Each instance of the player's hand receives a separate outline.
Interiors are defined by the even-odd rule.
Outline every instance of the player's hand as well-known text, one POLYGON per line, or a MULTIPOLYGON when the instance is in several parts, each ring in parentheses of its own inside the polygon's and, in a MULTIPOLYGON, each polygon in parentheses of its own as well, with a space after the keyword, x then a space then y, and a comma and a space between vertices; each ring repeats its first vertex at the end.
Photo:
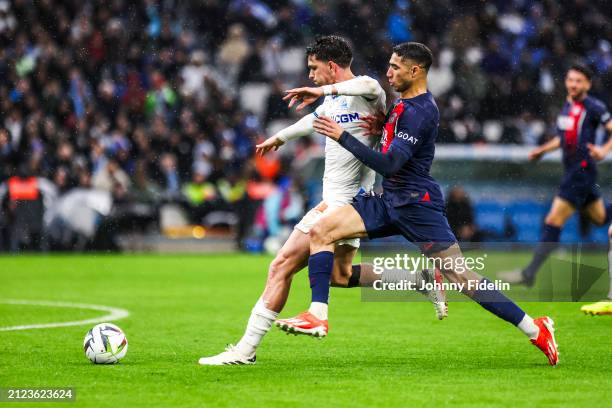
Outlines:
POLYGON ((608 152, 603 148, 589 143, 587 145, 590 155, 594 160, 599 161, 603 160, 608 152))
POLYGON ((535 148, 537 149, 534 149, 529 153, 528 158, 531 161, 535 161, 540 160, 544 153, 540 148, 535 148))
POLYGON ((286 95, 282 98, 286 101, 289 100, 288 108, 290 108, 299 101, 302 102, 296 107, 296 111, 300 111, 305 107, 311 104, 317 100, 324 95, 323 89, 320 87, 300 87, 302 88, 297 88, 286 90, 286 95))
POLYGON ((368 115, 360 117, 365 122, 357 125, 365 130, 364 135, 367 136, 373 136, 377 137, 382 135, 383 128, 385 119, 385 113, 379 112, 374 115, 368 115))
POLYGON ((268 152, 272 150, 278 150, 285 142, 276 136, 274 136, 265 140, 263 143, 256 145, 256 154, 262 156, 268 152))
POLYGON ((313 124, 313 127, 315 131, 324 135, 336 141, 339 139, 344 130, 340 125, 330 118, 325 116, 321 116, 315 120, 313 124))

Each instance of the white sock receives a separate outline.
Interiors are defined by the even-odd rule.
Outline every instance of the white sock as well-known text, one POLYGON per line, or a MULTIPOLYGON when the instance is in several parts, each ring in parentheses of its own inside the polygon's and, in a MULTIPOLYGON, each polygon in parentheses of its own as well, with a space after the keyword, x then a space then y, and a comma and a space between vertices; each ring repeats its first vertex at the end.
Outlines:
POLYGON ((420 279, 421 275, 419 271, 414 273, 412 271, 404 269, 384 269, 381 275, 381 279, 383 283, 393 283, 414 282, 417 288, 421 286, 418 282, 418 277, 420 279))
POLYGON ((322 320, 328 320, 328 304, 320 302, 312 302, 309 308, 309 312, 319 319, 322 320))
POLYGON ((267 309, 262 298, 260 298, 257 302, 252 310, 245 332, 243 336, 236 346, 239 352, 246 356, 250 356, 254 354, 257 348, 265 335, 269 330, 276 319, 279 313, 267 309))
POLYGON ((531 339, 537 339, 539 332, 539 327, 535 324, 533 319, 529 315, 525 314, 525 315, 517 327, 526 335, 531 339))

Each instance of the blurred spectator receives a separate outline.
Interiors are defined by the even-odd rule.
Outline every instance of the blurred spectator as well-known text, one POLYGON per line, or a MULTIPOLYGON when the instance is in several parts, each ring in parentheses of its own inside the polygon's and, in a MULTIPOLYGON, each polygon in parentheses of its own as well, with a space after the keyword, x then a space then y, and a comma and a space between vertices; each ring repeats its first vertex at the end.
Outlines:
POLYGON ((28 166, 22 163, 17 174, 11 177, 4 183, 0 184, 0 225, 0 230, 5 229, 8 233, 0 231, 0 235, 8 237, 9 248, 13 253, 22 250, 47 250, 47 243, 44 237, 43 217, 46 206, 50 206, 57 197, 57 192, 55 186, 47 180, 33 176, 28 166))
POLYGON ((120 167, 118 163, 115 159, 110 159, 102 169, 93 175, 92 186, 95 188, 111 192, 120 190, 125 192, 129 189, 131 182, 128 176, 120 167))
POLYGON ((473 240, 477 229, 474 220, 474 211, 471 203, 464 189, 459 186, 455 186, 449 191, 446 206, 446 213, 449 224, 453 232, 458 240, 468 242, 473 240))

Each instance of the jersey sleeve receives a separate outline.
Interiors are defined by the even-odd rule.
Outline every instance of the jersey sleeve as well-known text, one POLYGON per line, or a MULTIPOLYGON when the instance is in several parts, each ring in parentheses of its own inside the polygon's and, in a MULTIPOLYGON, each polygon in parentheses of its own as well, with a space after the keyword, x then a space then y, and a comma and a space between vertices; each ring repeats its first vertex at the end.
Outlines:
POLYGON ((604 103, 597 101, 597 102, 593 104, 593 110, 597 119, 600 124, 606 125, 611 119, 612 121, 612 117, 607 107, 606 107, 604 103))
POLYGON ((409 108, 403 112, 398 120, 394 137, 389 147, 388 151, 396 150, 400 150, 409 157, 413 155, 423 142, 424 135, 427 133, 423 131, 427 126, 427 120, 413 108, 409 108))
POLYGON ((377 152, 364 145, 346 131, 343 133, 338 141, 344 148, 348 150, 359 160, 367 166, 386 177, 391 177, 397 173, 411 158, 421 145, 428 126, 426 119, 412 108, 403 112, 399 118, 393 140, 386 152, 377 152))
POLYGON ((313 133, 313 123, 316 118, 315 113, 311 113, 303 117, 295 123, 279 131, 275 136, 284 142, 286 142, 305 136, 309 135, 313 133))
POLYGON ((359 76, 348 80, 334 84, 337 91, 338 95, 361 96, 369 100, 375 100, 381 96, 384 92, 379 83, 371 77, 365 76, 359 76))

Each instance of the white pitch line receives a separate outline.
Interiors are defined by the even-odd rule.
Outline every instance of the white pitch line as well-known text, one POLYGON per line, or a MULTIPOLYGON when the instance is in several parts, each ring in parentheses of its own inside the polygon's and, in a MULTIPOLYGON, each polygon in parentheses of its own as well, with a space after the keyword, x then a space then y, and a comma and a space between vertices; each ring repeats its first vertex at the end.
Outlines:
POLYGON ((129 316, 129 312, 124 309, 100 305, 77 303, 53 301, 21 300, 17 299, 0 299, 0 304, 21 305, 56 307, 95 310, 109 313, 96 318, 74 321, 49 323, 0 327, 0 332, 35 329, 63 327, 84 325, 89 324, 93 324, 122 319, 129 316))

